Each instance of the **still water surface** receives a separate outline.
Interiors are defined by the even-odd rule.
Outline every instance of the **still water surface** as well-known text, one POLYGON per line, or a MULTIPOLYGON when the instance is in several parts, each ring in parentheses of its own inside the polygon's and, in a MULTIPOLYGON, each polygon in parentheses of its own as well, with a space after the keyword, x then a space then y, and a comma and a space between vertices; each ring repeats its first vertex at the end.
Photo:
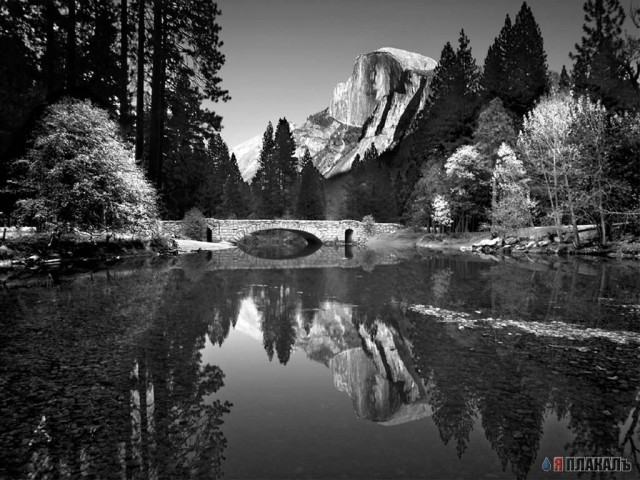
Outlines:
POLYGON ((474 256, 452 256, 323 248, 301 259, 254 258, 236 251, 124 262, 92 272, 55 271, 38 282, 25 282, 0 292, 0 478, 124 478, 128 479, 237 478, 574 478, 575 474, 544 473, 541 467, 546 456, 626 456, 633 464, 633 472, 601 478, 637 478, 640 441, 640 277, 637 263, 561 258, 499 262, 474 256))

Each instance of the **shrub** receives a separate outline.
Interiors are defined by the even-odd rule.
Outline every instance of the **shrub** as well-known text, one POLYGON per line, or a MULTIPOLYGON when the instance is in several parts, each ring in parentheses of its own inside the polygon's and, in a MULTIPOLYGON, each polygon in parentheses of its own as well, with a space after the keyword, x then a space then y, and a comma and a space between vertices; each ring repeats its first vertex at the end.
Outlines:
POLYGON ((373 235, 376 221, 372 215, 365 215, 362 220, 364 230, 367 235, 373 235))
POLYGON ((204 240, 207 226, 206 225, 206 220, 202 212, 196 208, 191 208, 185 215, 183 219, 181 231, 182 235, 187 238, 199 241, 204 240))
POLYGON ((33 132, 25 156, 14 162, 9 187, 20 198, 16 214, 22 224, 37 225, 40 229, 61 232, 77 229, 88 232, 125 230, 131 232, 150 228, 157 218, 156 193, 136 164, 132 153, 120 136, 117 125, 109 118, 107 112, 94 106, 90 102, 73 99, 65 99, 48 107, 33 132))

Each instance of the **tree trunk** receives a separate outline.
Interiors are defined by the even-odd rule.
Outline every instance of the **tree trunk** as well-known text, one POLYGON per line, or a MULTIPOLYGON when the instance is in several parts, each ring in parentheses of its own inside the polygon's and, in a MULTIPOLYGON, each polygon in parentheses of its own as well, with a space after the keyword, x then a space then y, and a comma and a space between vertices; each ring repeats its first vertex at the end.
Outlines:
POLYGON ((128 85, 128 38, 129 34, 128 21, 128 0, 121 0, 121 40, 120 63, 121 68, 120 87, 120 120, 123 125, 128 124, 129 110, 128 85))
POLYGON ((76 77, 76 4, 75 0, 68 0, 68 20, 67 43, 67 67, 66 71, 67 77, 67 90, 72 92, 75 88, 76 82, 75 83, 76 77))
POLYGON ((571 217, 572 227, 574 232, 575 240, 575 244, 578 248, 580 245, 579 231, 578 230, 577 223, 574 211, 573 201, 570 189, 567 175, 564 173, 565 186, 566 188, 569 207, 571 217))
POLYGON ((138 24, 137 65, 136 110, 136 139, 135 154, 136 162, 141 165, 144 151, 144 62, 145 18, 145 0, 138 0, 138 24))
POLYGON ((44 58, 44 65, 43 70, 45 78, 44 78, 46 86, 46 95, 52 94, 56 87, 56 79, 54 65, 56 55, 55 51, 56 47, 54 26, 55 22, 56 10, 53 0, 48 0, 46 4, 46 21, 45 25, 46 39, 46 48, 44 58))
POLYGON ((163 59, 164 55, 163 48, 163 15, 162 0, 155 0, 153 10, 154 21, 153 36, 153 52, 151 106, 149 156, 149 177, 153 184, 159 189, 161 185, 161 140, 163 120, 162 103, 162 92, 165 72, 163 59))
POLYGON ((598 204, 600 220, 601 228, 601 245, 606 247, 607 241, 606 222, 604 209, 603 205, 604 201, 603 200, 602 187, 599 181, 599 200, 598 204))
POLYGON ((545 185, 546 185, 550 203, 553 214, 556 231, 559 239, 562 239, 562 234, 560 221, 558 213, 557 192, 554 196, 554 192, 552 192, 550 184, 549 179, 546 172, 542 172, 545 180, 545 185))

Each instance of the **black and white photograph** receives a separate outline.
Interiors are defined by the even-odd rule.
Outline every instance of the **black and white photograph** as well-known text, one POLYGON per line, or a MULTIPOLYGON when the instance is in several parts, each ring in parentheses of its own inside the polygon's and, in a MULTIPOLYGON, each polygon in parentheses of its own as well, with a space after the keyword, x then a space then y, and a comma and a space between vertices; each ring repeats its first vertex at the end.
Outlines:
POLYGON ((0 0, 0 480, 327 480, 640 479, 640 0, 0 0))

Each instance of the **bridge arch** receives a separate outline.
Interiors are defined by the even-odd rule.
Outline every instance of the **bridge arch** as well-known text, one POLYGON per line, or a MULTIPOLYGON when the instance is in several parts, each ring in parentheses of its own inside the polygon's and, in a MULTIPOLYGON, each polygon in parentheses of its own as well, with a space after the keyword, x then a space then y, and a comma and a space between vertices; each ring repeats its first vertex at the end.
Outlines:
POLYGON ((304 230, 291 228, 278 228, 266 227, 258 227, 254 229, 246 229, 242 235, 232 240, 232 243, 237 243, 243 238, 249 235, 262 232, 277 231, 283 231, 295 233, 306 240, 308 244, 313 245, 320 245, 323 243, 318 232, 314 232, 313 229, 308 229, 304 230))
POLYGON ((243 238, 254 233, 278 230, 289 231, 297 234, 304 238, 307 242, 312 244, 317 243, 322 243, 326 241, 326 235, 317 226, 310 222, 305 224, 305 222, 286 220, 273 220, 271 221, 250 221, 238 226, 239 228, 235 229, 230 237, 231 243, 237 243, 243 238))

